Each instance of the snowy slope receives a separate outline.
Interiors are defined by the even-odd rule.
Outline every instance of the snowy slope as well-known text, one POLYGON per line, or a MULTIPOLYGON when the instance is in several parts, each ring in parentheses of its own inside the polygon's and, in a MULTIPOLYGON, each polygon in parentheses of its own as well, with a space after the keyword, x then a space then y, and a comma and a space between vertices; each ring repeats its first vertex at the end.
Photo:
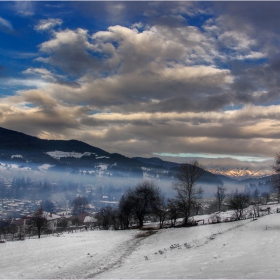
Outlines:
POLYGON ((138 230, 122 231, 93 231, 65 234, 59 237, 49 237, 0 244, 1 255, 0 278, 11 279, 35 278, 39 279, 56 278, 140 278, 144 279, 185 278, 246 278, 265 279, 280 278, 279 256, 280 244, 279 239, 280 227, 279 223, 280 214, 271 214, 254 221, 248 219, 244 221, 206 225, 188 228, 166 229, 160 230, 155 234, 145 237, 137 238, 138 230), (179 244, 180 248, 170 249, 172 244, 179 244))
POLYGON ((50 236, 39 239, 35 238, 1 244, 0 249, 1 255, 6 257, 0 259, 0 279, 38 279, 61 278, 65 279, 70 278, 85 278, 90 275, 100 272, 106 267, 116 265, 131 248, 137 240, 133 238, 137 231, 84 231, 86 232, 66 233, 60 237, 50 236))
POLYGON ((246 278, 265 279, 280 278, 280 272, 279 263, 280 259, 279 252, 280 247, 279 240, 279 232, 280 228, 279 224, 280 214, 273 214, 261 218, 255 221, 247 220, 240 222, 216 224, 217 225, 208 225, 190 228, 170 229, 162 231, 150 237, 143 242, 142 246, 131 255, 120 268, 103 273, 98 277, 103 278, 132 278, 151 278, 155 279, 174 278, 210 278, 214 279, 219 278, 246 278), (182 249, 170 249, 171 244, 179 244, 182 249), (190 244, 191 248, 185 248, 184 243, 190 244), (147 255, 148 261, 143 257, 147 255), (160 254, 160 250, 165 253, 160 254))

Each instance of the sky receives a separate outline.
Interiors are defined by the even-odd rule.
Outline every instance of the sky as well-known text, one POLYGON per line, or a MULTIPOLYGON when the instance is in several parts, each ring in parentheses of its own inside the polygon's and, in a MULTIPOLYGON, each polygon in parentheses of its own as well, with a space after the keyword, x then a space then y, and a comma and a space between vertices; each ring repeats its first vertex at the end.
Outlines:
POLYGON ((110 152, 120 153, 127 156, 158 157, 168 161, 185 162, 196 159, 207 168, 221 167, 226 168, 250 168, 256 170, 270 170, 276 153, 280 152, 280 50, 280 2, 237 2, 221 1, 213 2, 135 1, 131 2, 103 1, 54 1, 8 2, 0 2, 0 126, 45 139, 77 139, 110 152))

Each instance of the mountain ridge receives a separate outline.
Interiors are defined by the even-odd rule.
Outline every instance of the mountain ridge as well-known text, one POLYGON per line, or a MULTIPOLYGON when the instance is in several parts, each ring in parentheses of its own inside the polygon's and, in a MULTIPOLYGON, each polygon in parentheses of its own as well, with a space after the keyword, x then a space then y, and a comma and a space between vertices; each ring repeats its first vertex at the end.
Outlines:
MULTIPOLYGON (((74 172, 78 172, 78 170, 100 170, 99 174, 111 176, 133 176, 151 178, 156 178, 160 177, 164 179, 172 178, 178 170, 180 165, 179 163, 165 161, 156 157, 147 158, 139 157, 134 157, 130 158, 118 153, 110 153, 100 148, 93 146, 82 141, 73 139, 69 140, 52 140, 42 139, 19 132, 0 127, 0 161, 16 162, 28 164, 48 164, 52 170, 60 170, 74 172)), ((200 181, 218 185, 224 182, 239 183, 236 179, 231 178, 222 174, 214 174, 210 171, 206 171, 200 181)))

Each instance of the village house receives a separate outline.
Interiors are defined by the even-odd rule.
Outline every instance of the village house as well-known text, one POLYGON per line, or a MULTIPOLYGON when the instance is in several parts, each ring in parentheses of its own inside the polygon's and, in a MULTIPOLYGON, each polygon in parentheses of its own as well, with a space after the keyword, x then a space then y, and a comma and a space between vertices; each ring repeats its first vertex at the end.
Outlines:
MULTIPOLYGON (((57 229, 58 222, 61 218, 61 216, 54 214, 50 212, 48 212, 42 211, 41 217, 47 219, 47 227, 51 232, 55 232, 57 229)), ((30 229, 31 221, 32 216, 25 216, 27 217, 23 217, 24 222, 23 223, 25 229, 28 230, 29 227, 30 229)))

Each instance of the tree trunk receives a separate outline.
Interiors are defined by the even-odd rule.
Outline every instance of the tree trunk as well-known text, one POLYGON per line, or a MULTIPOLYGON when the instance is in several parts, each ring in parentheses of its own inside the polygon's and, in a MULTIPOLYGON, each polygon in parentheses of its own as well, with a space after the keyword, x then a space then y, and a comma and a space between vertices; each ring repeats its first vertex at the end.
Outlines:
POLYGON ((139 222, 139 227, 142 228, 143 226, 143 222, 144 222, 142 217, 140 217, 138 218, 139 222))

